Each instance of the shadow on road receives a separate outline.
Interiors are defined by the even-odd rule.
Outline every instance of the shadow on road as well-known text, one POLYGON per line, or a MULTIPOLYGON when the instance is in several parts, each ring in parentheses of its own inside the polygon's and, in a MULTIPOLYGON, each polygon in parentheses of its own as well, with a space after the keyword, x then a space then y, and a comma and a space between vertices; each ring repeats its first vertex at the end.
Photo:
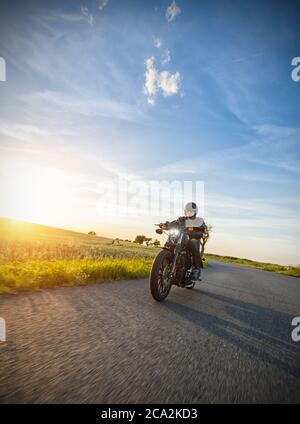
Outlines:
POLYGON ((186 305, 167 300, 164 305, 169 309, 180 315, 194 324, 236 346, 245 352, 251 354, 275 367, 300 379, 300 346, 291 340, 291 323, 293 316, 254 304, 218 294, 194 290, 193 295, 205 296, 217 301, 216 307, 230 316, 228 320, 191 307, 186 305))

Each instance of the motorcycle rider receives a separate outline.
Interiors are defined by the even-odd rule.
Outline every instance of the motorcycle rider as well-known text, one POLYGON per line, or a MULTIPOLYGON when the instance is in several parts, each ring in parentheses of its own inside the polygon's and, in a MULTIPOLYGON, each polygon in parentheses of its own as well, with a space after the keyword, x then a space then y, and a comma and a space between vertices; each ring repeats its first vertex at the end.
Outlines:
MULTIPOLYGON (((194 284, 195 282, 200 281, 201 269, 203 267, 202 260, 200 253, 200 240, 207 227, 202 217, 197 217, 198 208, 195 202, 190 202, 185 205, 184 212, 184 216, 180 217, 176 220, 162 224, 160 224, 160 228, 166 228, 173 224, 178 224, 186 228, 189 235, 188 248, 192 254, 193 260, 193 272, 192 279, 190 285, 194 284)), ((190 286, 188 284, 186 287, 190 286)))

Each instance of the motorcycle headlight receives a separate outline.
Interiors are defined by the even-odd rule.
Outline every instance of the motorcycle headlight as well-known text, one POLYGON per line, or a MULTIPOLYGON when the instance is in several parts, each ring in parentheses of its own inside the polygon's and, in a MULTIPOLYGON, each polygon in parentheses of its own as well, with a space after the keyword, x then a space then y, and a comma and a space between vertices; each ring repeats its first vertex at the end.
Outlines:
POLYGON ((171 236, 176 237, 180 234, 180 231, 177 229, 174 229, 170 230, 170 232, 171 236))

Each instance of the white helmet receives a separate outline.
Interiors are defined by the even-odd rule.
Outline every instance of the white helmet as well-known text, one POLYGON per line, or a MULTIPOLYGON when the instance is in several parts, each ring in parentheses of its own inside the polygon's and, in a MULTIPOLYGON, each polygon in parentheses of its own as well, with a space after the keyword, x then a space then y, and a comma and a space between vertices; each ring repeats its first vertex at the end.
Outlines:
POLYGON ((185 205, 185 207, 184 212, 186 217, 189 218, 191 218, 197 215, 198 211, 198 207, 197 207, 196 203, 192 202, 190 202, 185 205))

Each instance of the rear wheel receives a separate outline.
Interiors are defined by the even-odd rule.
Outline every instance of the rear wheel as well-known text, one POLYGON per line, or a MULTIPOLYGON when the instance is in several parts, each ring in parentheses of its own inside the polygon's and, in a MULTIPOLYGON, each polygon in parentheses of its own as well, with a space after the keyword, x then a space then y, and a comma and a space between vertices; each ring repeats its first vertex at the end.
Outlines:
POLYGON ((170 274, 172 262, 172 254, 166 250, 162 250, 156 257, 153 264, 150 276, 150 290, 153 297, 156 301, 163 301, 168 295, 171 288, 172 283, 170 274))

